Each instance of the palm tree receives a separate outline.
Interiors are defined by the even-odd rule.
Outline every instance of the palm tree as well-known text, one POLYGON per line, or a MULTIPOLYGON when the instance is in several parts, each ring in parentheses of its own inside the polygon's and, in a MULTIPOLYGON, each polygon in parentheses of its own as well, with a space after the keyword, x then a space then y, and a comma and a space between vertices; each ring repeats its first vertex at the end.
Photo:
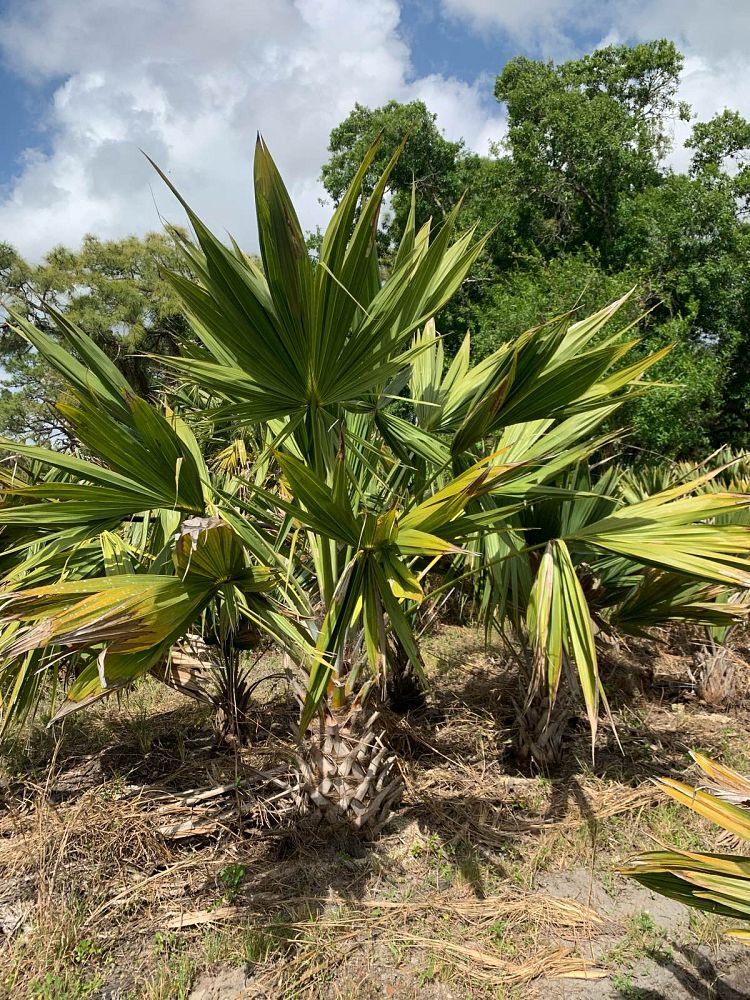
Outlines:
POLYGON ((73 650, 81 669, 67 693, 65 712, 104 695, 157 667, 195 633, 219 647, 226 676, 235 676, 241 637, 250 628, 270 636, 306 677, 300 722, 301 756, 288 790, 297 807, 329 822, 374 832, 387 820, 401 783, 374 704, 405 663, 418 678, 424 673, 414 620, 428 590, 435 596, 456 577, 482 573, 487 614, 524 621, 551 706, 564 661, 576 665, 594 731, 601 697, 590 613, 572 559, 618 556, 721 585, 745 585, 747 538, 730 526, 705 527, 704 520, 741 503, 735 496, 687 497, 680 490, 594 518, 567 517, 565 530, 543 544, 525 536, 524 513, 548 501, 589 502, 591 491, 557 479, 612 437, 600 429, 627 397, 643 389, 642 376, 659 356, 624 363, 635 341, 605 331, 621 301, 578 323, 568 316, 527 333, 472 367, 468 339, 447 369, 432 319, 455 292, 483 248, 470 231, 456 234, 458 206, 435 233, 428 222, 417 232, 412 213, 390 273, 382 272, 376 258, 378 211, 395 156, 369 197, 359 197, 375 146, 333 214, 316 261, 309 256, 293 206, 267 149, 259 139, 254 162, 261 263, 217 239, 183 201, 197 240, 176 234, 194 279, 170 275, 199 345, 186 345, 183 356, 160 359, 183 385, 161 408, 139 398, 108 359, 61 315, 53 317, 70 352, 16 316, 16 327, 67 381, 70 396, 57 407, 88 458, 8 442, 2 447, 66 477, 5 490, 14 501, 0 510, 0 525, 32 532, 2 599, 4 664, 9 676, 23 658, 73 650), (107 538, 104 573, 70 560, 60 578, 37 585, 28 562, 52 568, 55 553, 100 544, 107 538), (239 439, 253 441, 253 463, 227 461, 226 448, 239 439), (225 457, 209 465, 193 426, 205 443, 221 438, 225 457))
POLYGON ((722 631, 747 612, 736 592, 748 593, 750 533, 745 528, 750 502, 746 491, 733 480, 716 483, 725 466, 706 471, 684 468, 684 477, 659 478, 657 492, 633 491, 633 476, 616 466, 613 447, 623 431, 602 431, 628 397, 648 390, 641 377, 663 352, 627 364, 624 357, 637 341, 625 339, 628 329, 606 336, 604 326, 615 317, 622 299, 580 323, 567 316, 531 331, 472 368, 469 336, 446 371, 441 343, 433 328, 425 328, 418 343, 426 348, 413 362, 410 390, 419 427, 446 435, 454 468, 482 448, 496 453, 520 471, 478 501, 489 516, 500 504, 505 507, 499 530, 485 532, 473 542, 474 554, 455 559, 455 579, 470 582, 476 608, 487 629, 510 635, 509 652, 518 660, 520 688, 515 736, 517 756, 544 769, 556 766, 561 758, 566 718, 573 709, 575 687, 582 694, 594 743, 601 703, 608 705, 599 674, 596 635, 641 634, 650 627, 678 621, 722 631), (597 478, 589 471, 595 457, 597 478))

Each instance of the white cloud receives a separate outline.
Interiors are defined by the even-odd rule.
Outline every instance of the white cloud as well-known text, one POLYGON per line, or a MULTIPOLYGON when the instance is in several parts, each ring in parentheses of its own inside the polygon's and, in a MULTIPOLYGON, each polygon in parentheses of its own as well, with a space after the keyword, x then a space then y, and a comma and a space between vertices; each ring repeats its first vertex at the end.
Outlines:
POLYGON ((611 6, 603 4, 599 10, 611 12, 609 19, 622 35, 642 39, 665 37, 671 38, 689 54, 702 56, 710 63, 720 64, 731 54, 749 57, 747 40, 750 35, 750 5, 741 0, 624 0, 611 6))
POLYGON ((500 140, 505 132, 505 121, 499 107, 494 114, 488 115, 482 103, 482 94, 493 94, 494 79, 480 78, 471 85, 461 80, 435 75, 429 75, 413 82, 406 91, 405 100, 421 99, 431 111, 437 114, 438 123, 449 138, 463 137, 471 149, 484 155, 489 153, 491 143, 500 140))
MULTIPOLYGON (((36 258, 58 241, 74 246, 87 231, 111 237, 160 227, 157 208, 172 220, 182 221, 181 213, 138 150, 142 147, 164 168, 200 214, 219 232, 229 228, 248 248, 256 244, 251 189, 252 151, 257 129, 262 131, 285 177, 306 229, 324 222, 329 211, 318 204, 323 191, 317 180, 331 128, 348 114, 356 100, 374 107, 388 100, 424 99, 450 138, 464 137, 470 147, 482 152, 505 130, 501 110, 487 106, 493 80, 464 81, 435 74, 413 79, 410 51, 399 33, 400 0, 130 0, 22 0, 0 15, 0 44, 5 60, 31 81, 52 81, 56 88, 46 119, 51 138, 50 153, 27 150, 15 179, 0 195, 0 238, 15 243, 23 253, 36 258)), ((626 41, 672 36, 687 56, 681 94, 704 119, 729 105, 750 117, 750 5, 731 0, 620 0, 616 3, 572 0, 441 0, 442 15, 461 20, 479 33, 500 32, 529 54, 565 58, 580 50, 582 37, 626 41)), ((674 165, 685 166, 687 126, 676 123, 674 165)), ((418 44, 430 45, 429 33, 418 44)))
POLYGON ((441 8, 446 15, 461 20, 478 32, 496 31, 504 33, 514 42, 557 58, 563 57, 571 47, 580 50, 581 37, 616 35, 628 40, 667 37, 711 59, 721 60, 730 52, 747 53, 747 39, 750 34, 750 6, 742 0, 591 0, 441 0, 441 8))
POLYGON ((410 53, 398 32, 398 0, 137 0, 124 5, 118 0, 27 0, 0 19, 0 45, 14 70, 33 80, 64 80, 57 86, 48 118, 53 139, 49 155, 30 150, 0 205, 0 237, 13 243, 24 253, 36 258, 58 241, 74 246, 87 231, 109 238, 160 227, 155 202, 169 219, 182 221, 180 212, 138 150, 144 149, 163 167, 198 212, 218 231, 229 229, 250 248, 256 243, 251 193, 252 152, 256 131, 261 130, 286 180, 306 229, 324 221, 327 213, 317 202, 323 192, 317 181, 331 128, 348 114, 356 100, 374 107, 390 99, 424 98, 451 139, 461 136, 482 152, 502 128, 501 115, 485 112, 479 86, 435 76, 410 81, 410 53))
POLYGON ((597 24, 598 13, 608 9, 608 5, 597 0, 441 0, 441 8, 445 15, 464 22, 479 34, 489 31, 502 32, 530 53, 544 57, 565 58, 574 55, 577 48, 576 38, 597 24))

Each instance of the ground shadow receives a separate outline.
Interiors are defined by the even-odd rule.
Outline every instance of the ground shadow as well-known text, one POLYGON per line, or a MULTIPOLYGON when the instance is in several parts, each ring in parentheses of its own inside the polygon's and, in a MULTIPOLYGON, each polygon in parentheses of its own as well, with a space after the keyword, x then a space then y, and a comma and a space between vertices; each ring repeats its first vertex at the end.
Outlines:
MULTIPOLYGON (((672 975, 676 981, 689 996, 701 1000, 747 1000, 750 995, 750 982, 747 989, 737 989, 726 981, 726 976, 711 959, 702 952, 687 945, 673 944, 672 948, 685 962, 676 961, 666 953, 659 951, 649 957, 666 972, 672 975)), ((623 992, 624 996, 635 997, 639 1000, 671 1000, 674 991, 666 984, 663 989, 628 987, 628 992, 623 992)))

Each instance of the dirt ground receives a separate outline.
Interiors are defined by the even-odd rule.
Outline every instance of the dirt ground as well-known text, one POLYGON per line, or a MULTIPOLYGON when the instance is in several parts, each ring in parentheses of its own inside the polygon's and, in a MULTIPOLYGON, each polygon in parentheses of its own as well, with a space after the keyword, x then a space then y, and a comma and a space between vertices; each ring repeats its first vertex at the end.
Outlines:
POLYGON ((554 775, 522 775, 509 756, 516 688, 502 649, 486 649, 479 632, 445 625, 427 641, 433 686, 427 710, 390 723, 392 744, 399 751, 407 794, 397 815, 374 844, 347 838, 328 843, 301 829, 258 826, 257 812, 248 820, 240 788, 245 779, 278 764, 290 750, 296 709, 278 688, 259 695, 257 739, 244 751, 215 747, 205 711, 150 680, 119 705, 111 701, 67 720, 61 732, 33 726, 9 746, 0 763, 0 998, 147 1000, 355 1000, 478 1000, 482 998, 633 998, 661 1000, 750 998, 750 951, 722 937, 723 921, 653 895, 615 872, 628 856, 657 842, 692 848, 733 850, 716 829, 661 796, 649 779, 660 774, 693 776, 688 749, 700 749, 741 770, 750 771, 747 707, 721 712, 699 701, 687 680, 688 659, 642 644, 603 657, 621 751, 609 722, 602 722, 593 763, 586 726, 574 720, 568 732, 563 766, 554 775))

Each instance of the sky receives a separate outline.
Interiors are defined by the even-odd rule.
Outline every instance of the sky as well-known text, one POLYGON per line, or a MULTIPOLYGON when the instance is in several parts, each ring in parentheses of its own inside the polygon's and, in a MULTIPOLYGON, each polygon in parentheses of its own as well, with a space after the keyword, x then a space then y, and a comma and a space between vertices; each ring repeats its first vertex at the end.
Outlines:
MULTIPOLYGON (((181 212, 143 156, 144 150, 163 168, 197 212, 217 232, 231 231, 249 251, 257 247, 251 184, 255 132, 261 131, 288 185, 305 230, 324 224, 330 212, 319 177, 331 130, 358 102, 375 108, 389 100, 425 100, 448 139, 463 138, 468 147, 484 154, 505 132, 504 108, 493 97, 495 75, 514 54, 562 61, 604 44, 672 37, 686 56, 680 95, 702 120, 729 106, 750 117, 750 2, 746 0, 341 0, 128 0, 0 0, 0 237, 33 261, 59 243, 75 248, 88 231, 108 239, 160 229, 163 221, 183 222, 181 212)), ((672 161, 679 169, 687 158, 682 144, 690 127, 677 123, 672 161)))

